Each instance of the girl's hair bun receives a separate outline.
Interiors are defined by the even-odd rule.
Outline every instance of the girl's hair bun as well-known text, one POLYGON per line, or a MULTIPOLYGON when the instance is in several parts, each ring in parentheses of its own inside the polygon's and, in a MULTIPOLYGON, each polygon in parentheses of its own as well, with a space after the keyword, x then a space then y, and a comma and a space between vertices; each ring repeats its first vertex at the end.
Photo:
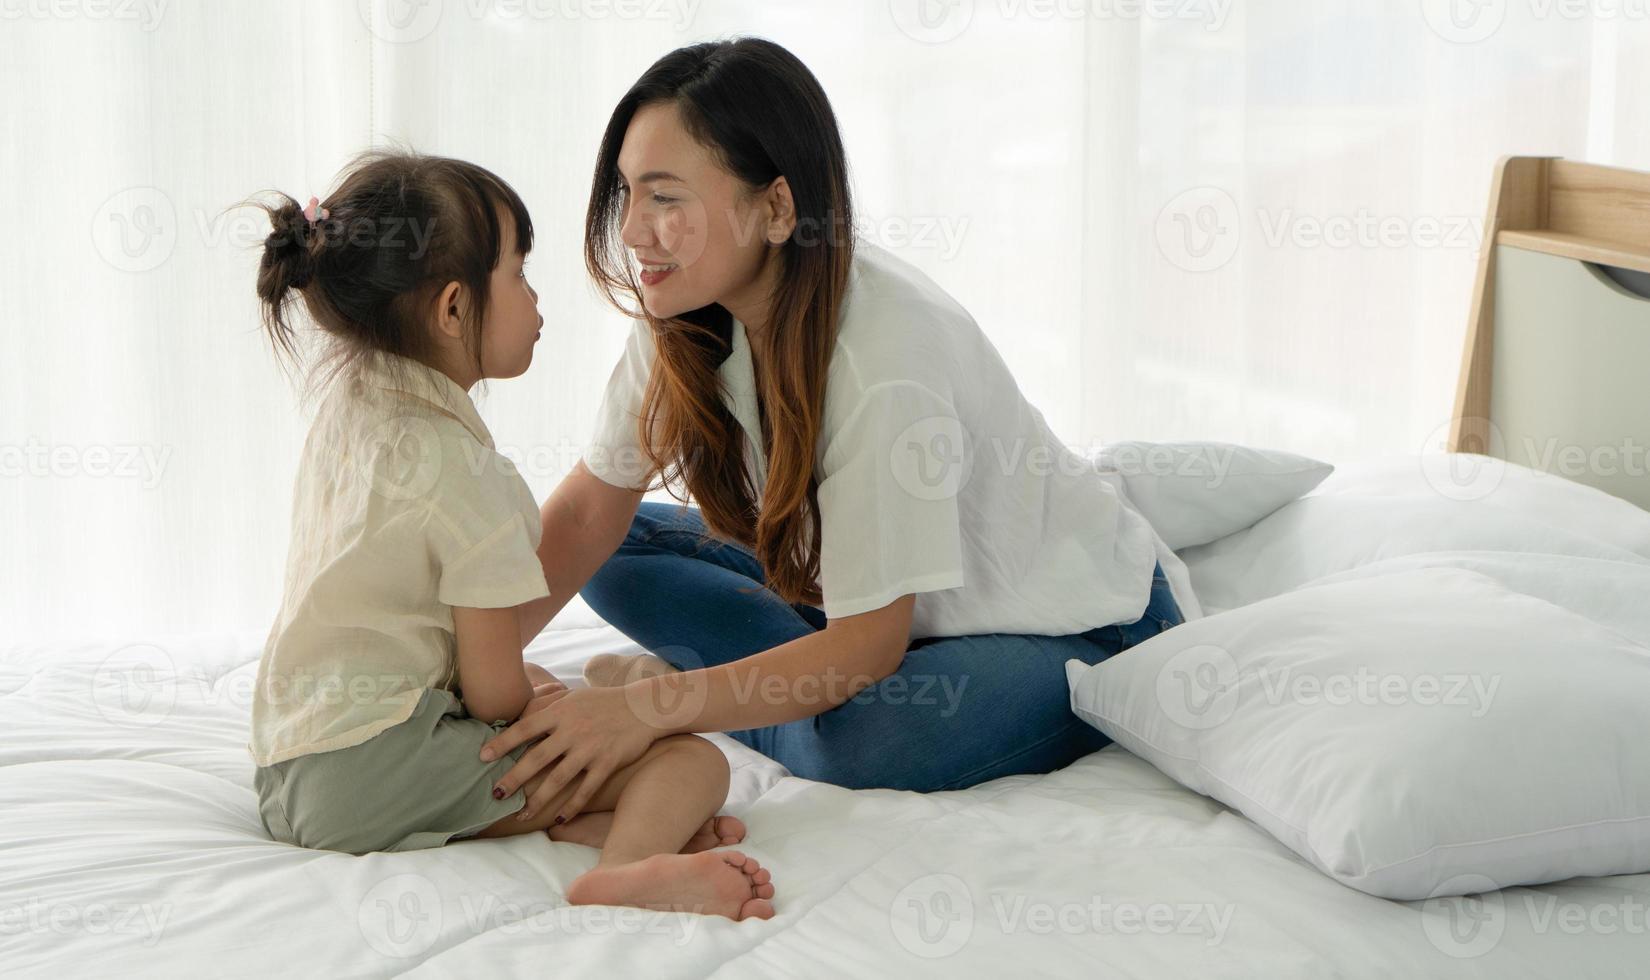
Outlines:
POLYGON ((312 230, 300 204, 294 199, 283 196, 282 203, 275 207, 266 207, 273 227, 264 244, 264 253, 260 266, 258 281, 258 295, 267 301, 276 302, 290 289, 302 289, 308 285, 313 275, 312 230))

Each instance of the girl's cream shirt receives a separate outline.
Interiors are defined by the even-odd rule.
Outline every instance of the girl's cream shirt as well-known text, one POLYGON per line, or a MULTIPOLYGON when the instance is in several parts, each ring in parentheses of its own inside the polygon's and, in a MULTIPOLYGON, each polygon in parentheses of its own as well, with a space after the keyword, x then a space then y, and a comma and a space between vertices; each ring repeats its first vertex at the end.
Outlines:
POLYGON ((249 749, 257 766, 358 744, 410 717, 425 689, 458 687, 453 607, 512 607, 550 594, 536 551, 542 535, 537 504, 512 462, 499 453, 467 392, 440 371, 405 357, 378 354, 338 378, 320 406, 305 443, 294 492, 291 536, 280 612, 269 633, 257 675, 249 749))

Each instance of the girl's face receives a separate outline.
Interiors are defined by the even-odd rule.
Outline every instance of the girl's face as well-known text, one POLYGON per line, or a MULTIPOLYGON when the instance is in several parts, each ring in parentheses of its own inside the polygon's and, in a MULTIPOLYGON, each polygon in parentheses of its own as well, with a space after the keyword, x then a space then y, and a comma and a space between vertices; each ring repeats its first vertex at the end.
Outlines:
POLYGON ((755 194, 737 177, 722 167, 707 149, 687 132, 673 103, 657 103, 639 108, 628 125, 618 158, 624 215, 619 238, 631 251, 646 312, 664 320, 718 302, 741 315, 761 277, 770 248, 766 237, 772 216, 763 195, 755 194))
POLYGON ((525 256, 516 250, 514 221, 510 213, 501 210, 503 246, 498 263, 491 274, 488 302, 482 329, 482 363, 484 376, 491 378, 513 378, 525 373, 532 361, 533 349, 540 335, 543 319, 536 309, 538 295, 526 279, 524 271, 525 256))

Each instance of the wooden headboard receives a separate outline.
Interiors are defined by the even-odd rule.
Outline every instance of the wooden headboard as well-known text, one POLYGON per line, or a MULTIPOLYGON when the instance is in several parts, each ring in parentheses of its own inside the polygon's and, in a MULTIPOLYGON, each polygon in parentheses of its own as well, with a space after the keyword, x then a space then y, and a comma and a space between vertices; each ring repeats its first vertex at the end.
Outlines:
POLYGON ((1498 163, 1491 189, 1449 439, 1449 451, 1484 453, 1595 485, 1650 510, 1650 300, 1638 285, 1650 280, 1650 173, 1539 157, 1507 157, 1498 163))

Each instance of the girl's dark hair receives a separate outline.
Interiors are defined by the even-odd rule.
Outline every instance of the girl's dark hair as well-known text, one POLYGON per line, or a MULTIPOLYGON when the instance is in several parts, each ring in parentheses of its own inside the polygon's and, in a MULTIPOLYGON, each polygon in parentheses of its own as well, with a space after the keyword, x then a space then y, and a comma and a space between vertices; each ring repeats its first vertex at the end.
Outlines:
POLYGON ((278 357, 302 364, 291 317, 296 298, 329 340, 308 379, 306 394, 312 393, 343 369, 372 352, 387 352, 431 364, 436 346, 423 312, 448 282, 459 282, 468 294, 466 348, 481 366, 481 331, 488 300, 490 277, 503 251, 501 210, 513 217, 516 248, 525 256, 532 247, 534 231, 527 209, 515 191, 497 175, 473 163, 401 150, 378 150, 359 155, 346 168, 336 189, 320 205, 327 214, 312 225, 298 201, 282 193, 277 204, 258 203, 271 219, 272 231, 265 240, 257 280, 264 325, 278 357))
POLYGON ((714 534, 750 546, 762 563, 768 587, 789 602, 819 602, 819 519, 814 462, 822 429, 826 377, 851 268, 853 219, 845 154, 832 107, 814 75, 795 55, 770 40, 745 38, 680 47, 655 62, 620 100, 605 129, 597 159, 585 225, 586 266, 598 286, 617 307, 648 320, 658 353, 637 424, 651 483, 657 478, 675 494, 684 485, 714 534), (795 202, 796 230, 778 249, 778 279, 769 323, 756 335, 769 476, 759 499, 747 475, 739 426, 721 399, 717 369, 731 351, 732 314, 717 304, 661 322, 647 313, 620 235, 624 214, 623 182, 616 163, 630 122, 641 108, 657 104, 674 105, 688 132, 752 191, 785 177, 795 202))

